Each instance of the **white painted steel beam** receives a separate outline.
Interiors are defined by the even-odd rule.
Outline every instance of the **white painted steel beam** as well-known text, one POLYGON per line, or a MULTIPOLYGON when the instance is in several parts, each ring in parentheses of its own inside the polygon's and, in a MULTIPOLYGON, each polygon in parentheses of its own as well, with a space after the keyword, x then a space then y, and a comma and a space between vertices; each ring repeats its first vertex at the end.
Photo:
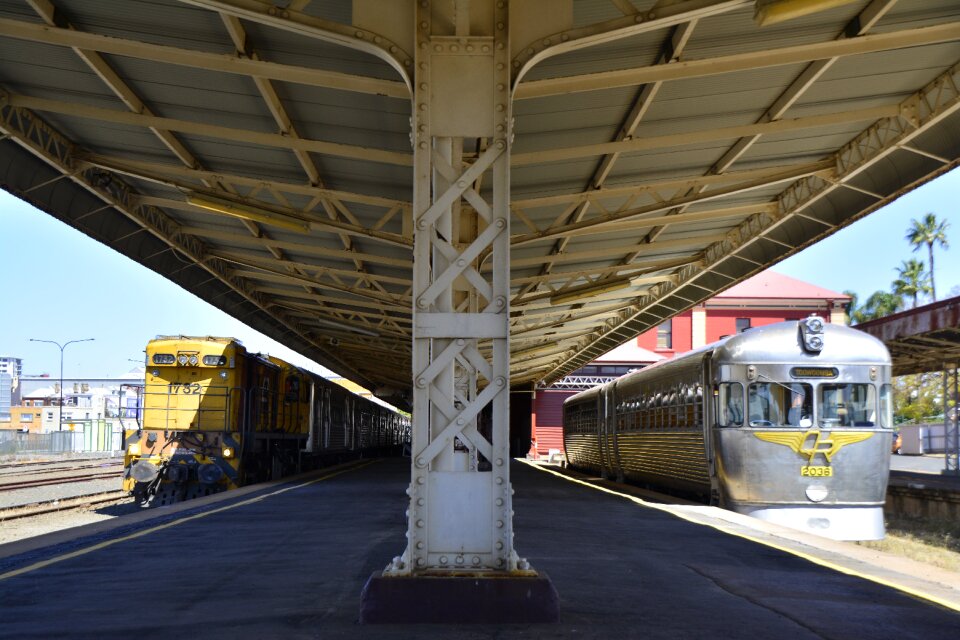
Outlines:
POLYGON ((427 0, 416 4, 415 84, 413 118, 414 165, 413 410, 412 472, 406 549, 389 564, 384 575, 522 574, 529 567, 513 551, 512 498, 509 469, 509 353, 508 344, 510 252, 509 241, 509 166, 512 119, 510 106, 509 5, 508 1, 438 2, 427 0), (491 185, 489 200, 480 195, 480 179, 491 185), (486 406, 490 410, 488 428, 478 420, 486 406), (490 256, 487 269, 480 273, 480 256, 490 256), (465 146, 479 144, 471 161, 465 146), (471 5, 482 5, 486 11, 470 12, 471 5))
POLYGON ((871 53, 958 40, 960 36, 960 24, 950 23, 935 26, 864 36, 855 38, 813 43, 763 51, 762 55, 752 52, 708 59, 681 61, 668 65, 661 65, 523 82, 517 86, 514 96, 518 100, 587 91, 604 90, 627 86, 637 86, 653 82, 679 80, 809 62, 831 58, 871 53))

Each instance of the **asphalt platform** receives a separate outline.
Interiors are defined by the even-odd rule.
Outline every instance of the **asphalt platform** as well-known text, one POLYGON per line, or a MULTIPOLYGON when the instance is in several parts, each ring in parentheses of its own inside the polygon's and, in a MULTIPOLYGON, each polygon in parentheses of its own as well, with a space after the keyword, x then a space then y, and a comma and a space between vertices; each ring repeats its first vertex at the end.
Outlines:
POLYGON ((559 476, 553 471, 514 462, 516 549, 538 570, 548 573, 560 595, 561 623, 532 625, 358 625, 359 597, 366 578, 403 550, 409 461, 385 460, 243 490, 0 546, 0 638, 611 638, 850 638, 893 639, 954 637, 960 626, 960 584, 950 584, 952 573, 936 581, 884 566, 845 543, 818 544, 811 536, 785 534, 769 526, 754 528, 749 519, 705 507, 648 506, 635 497, 559 476))

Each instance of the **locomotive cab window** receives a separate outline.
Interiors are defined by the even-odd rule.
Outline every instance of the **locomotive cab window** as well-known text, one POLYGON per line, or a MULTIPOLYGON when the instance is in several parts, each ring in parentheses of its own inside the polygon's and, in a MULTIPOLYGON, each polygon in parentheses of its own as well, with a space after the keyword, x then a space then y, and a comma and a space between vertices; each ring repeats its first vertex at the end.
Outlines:
POLYGON ((767 426, 780 425, 798 427, 812 427, 814 393, 811 385, 806 383, 752 383, 748 390, 748 413, 750 426, 767 426))
POLYGON ((877 406, 876 391, 873 385, 867 384, 825 384, 820 387, 820 423, 825 426, 869 427, 875 426, 877 422, 877 406))
POLYGON ((742 426, 743 422, 743 387, 739 382, 732 383, 723 383, 718 385, 716 414, 719 426, 742 426))

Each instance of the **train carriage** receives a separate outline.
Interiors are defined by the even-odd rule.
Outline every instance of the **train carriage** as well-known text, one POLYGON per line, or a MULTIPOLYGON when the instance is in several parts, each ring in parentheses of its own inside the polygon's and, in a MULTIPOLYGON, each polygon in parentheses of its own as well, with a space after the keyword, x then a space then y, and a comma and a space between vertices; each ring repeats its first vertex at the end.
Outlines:
POLYGON ((317 375, 276 358, 250 353, 233 338, 172 336, 156 338, 147 345, 142 419, 137 429, 125 432, 126 468, 123 486, 145 504, 165 504, 281 477, 361 455, 398 453, 409 432, 405 418, 385 407, 357 395, 317 375), (374 436, 371 426, 380 420, 391 433, 374 436))
POLYGON ((564 408, 564 441, 569 464, 607 476, 703 497, 711 502, 745 514, 838 539, 862 540, 883 538, 883 507, 889 470, 889 452, 893 433, 889 354, 881 342, 857 330, 811 318, 757 328, 635 372, 607 384, 567 398, 564 408))

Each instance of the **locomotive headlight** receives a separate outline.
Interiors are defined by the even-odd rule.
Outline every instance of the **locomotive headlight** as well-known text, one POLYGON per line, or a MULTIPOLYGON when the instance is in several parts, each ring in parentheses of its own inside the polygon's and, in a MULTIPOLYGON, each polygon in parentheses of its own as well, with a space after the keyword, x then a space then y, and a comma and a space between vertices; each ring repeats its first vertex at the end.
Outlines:
POLYGON ((871 381, 875 381, 877 379, 878 373, 877 367, 871 367, 869 371, 869 376, 871 381))
POLYGON ((185 366, 188 362, 188 357, 184 354, 180 354, 178 357, 178 361, 181 366, 185 366))
POLYGON ((219 373, 219 377, 224 380, 226 380, 228 376, 228 373, 225 371, 220 371, 219 373))
POLYGON ((141 448, 140 443, 133 443, 128 446, 127 450, 127 454, 133 456, 137 456, 141 455, 141 448))
POLYGON ((224 458, 228 459, 232 458, 234 454, 234 450, 230 447, 224 447, 222 450, 222 454, 224 458))
POLYGON ((199 362, 197 355, 192 355, 190 356, 189 357, 189 362, 191 366, 197 366, 199 362))
POLYGON ((159 376, 160 371, 155 369, 151 371, 151 375, 154 377, 159 377, 159 376))
POLYGON ((824 485, 811 485, 807 487, 805 492, 808 499, 813 502, 818 503, 824 500, 829 495, 829 491, 824 485))

